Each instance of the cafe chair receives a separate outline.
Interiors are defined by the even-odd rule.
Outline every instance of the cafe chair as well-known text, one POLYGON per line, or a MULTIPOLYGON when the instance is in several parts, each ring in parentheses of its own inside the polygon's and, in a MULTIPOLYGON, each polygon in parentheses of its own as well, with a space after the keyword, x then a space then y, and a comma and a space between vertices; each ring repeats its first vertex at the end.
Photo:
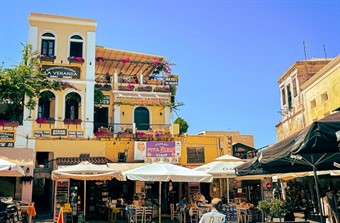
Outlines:
POLYGON ((144 207, 144 221, 145 223, 152 222, 153 216, 153 211, 152 207, 144 207))
POLYGON ((192 208, 192 215, 190 217, 190 223, 198 223, 199 221, 199 213, 198 208, 192 208))
POLYGON ((174 220, 176 217, 178 219, 179 218, 177 210, 175 208, 175 204, 170 204, 171 218, 171 220, 174 220))
POLYGON ((144 208, 136 208, 131 222, 136 223, 140 222, 143 223, 144 221, 144 208))

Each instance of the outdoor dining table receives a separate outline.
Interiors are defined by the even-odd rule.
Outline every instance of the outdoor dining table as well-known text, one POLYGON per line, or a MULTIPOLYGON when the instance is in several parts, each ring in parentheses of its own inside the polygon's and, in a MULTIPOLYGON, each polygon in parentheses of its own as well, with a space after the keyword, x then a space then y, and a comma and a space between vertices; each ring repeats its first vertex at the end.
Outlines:
POLYGON ((26 206, 22 205, 20 206, 21 210, 21 212, 27 214, 27 222, 30 223, 32 222, 32 217, 35 217, 36 216, 36 212, 34 204, 31 204, 26 206))

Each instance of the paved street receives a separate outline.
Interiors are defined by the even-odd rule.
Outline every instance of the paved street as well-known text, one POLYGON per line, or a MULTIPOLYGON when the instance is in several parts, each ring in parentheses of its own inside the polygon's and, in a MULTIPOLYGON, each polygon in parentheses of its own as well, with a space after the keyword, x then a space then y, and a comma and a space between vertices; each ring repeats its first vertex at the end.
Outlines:
MULTIPOLYGON (((34 220, 33 222, 36 223, 52 223, 53 221, 51 217, 45 216, 37 216, 34 220)), ((176 223, 180 221, 175 220, 171 220, 169 216, 165 215, 162 219, 162 223, 176 223)), ((296 213, 294 214, 296 218, 295 221, 298 222, 304 222, 303 215, 303 213, 296 213)), ((320 221, 319 217, 317 216, 309 216, 311 217, 307 220, 311 223, 319 223, 320 221)), ((109 223, 109 221, 86 221, 89 223, 109 223)), ((127 219, 117 219, 117 223, 127 223, 127 219)), ((275 217, 274 222, 280 222, 280 219, 275 217)), ((156 218, 155 217, 154 222, 158 222, 158 218, 156 218)), ((283 218, 282 217, 281 222, 283 222, 283 218)))

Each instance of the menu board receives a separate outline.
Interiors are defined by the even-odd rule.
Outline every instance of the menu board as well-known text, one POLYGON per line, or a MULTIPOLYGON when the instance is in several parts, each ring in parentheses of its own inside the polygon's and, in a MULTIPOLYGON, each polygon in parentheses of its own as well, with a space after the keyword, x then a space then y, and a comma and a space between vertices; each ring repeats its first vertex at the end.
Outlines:
POLYGON ((57 221, 60 210, 64 205, 66 203, 68 203, 69 191, 69 180, 67 179, 60 179, 56 181, 55 199, 54 214, 54 222, 56 222, 57 221))

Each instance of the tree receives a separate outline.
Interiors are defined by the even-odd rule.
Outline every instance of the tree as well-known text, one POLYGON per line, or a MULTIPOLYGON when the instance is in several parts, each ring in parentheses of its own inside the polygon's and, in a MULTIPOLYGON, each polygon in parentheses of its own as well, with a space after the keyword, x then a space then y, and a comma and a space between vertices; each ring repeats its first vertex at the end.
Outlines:
POLYGON ((5 68, 0 67, 0 106, 3 108, 1 118, 10 121, 19 121, 21 124, 23 120, 23 111, 25 106, 30 110, 34 109, 36 105, 36 100, 39 96, 41 91, 47 89, 51 89, 59 91, 69 88, 73 88, 79 90, 67 82, 48 79, 47 75, 43 73, 39 67, 39 61, 34 52, 33 54, 31 45, 27 44, 23 46, 21 63, 11 68, 5 68), (25 102, 25 96, 29 99, 25 102))
POLYGON ((179 117, 174 121, 174 124, 179 124, 179 128, 180 134, 186 133, 189 127, 188 123, 183 119, 179 117))

